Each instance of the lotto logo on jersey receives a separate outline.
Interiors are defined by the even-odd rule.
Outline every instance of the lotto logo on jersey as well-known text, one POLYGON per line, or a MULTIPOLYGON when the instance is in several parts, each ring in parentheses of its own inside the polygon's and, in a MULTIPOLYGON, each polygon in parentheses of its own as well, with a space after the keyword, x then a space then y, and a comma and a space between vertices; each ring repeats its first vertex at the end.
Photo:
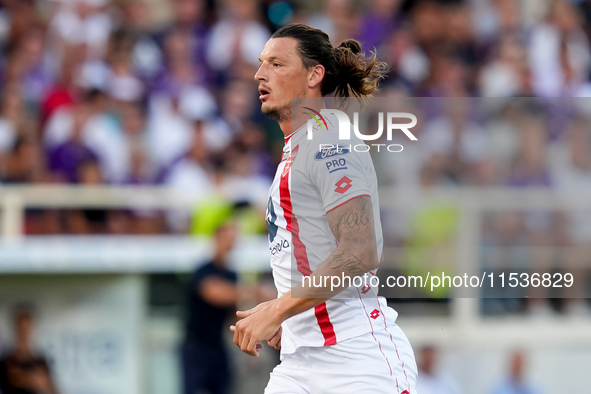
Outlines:
POLYGON ((371 312, 370 317, 375 320, 376 319, 380 316, 380 311, 376 309, 375 309, 371 312))
POLYGON ((338 194, 343 194, 349 190, 352 186, 352 180, 345 176, 339 180, 335 185, 336 187, 335 192, 340 193, 338 194))

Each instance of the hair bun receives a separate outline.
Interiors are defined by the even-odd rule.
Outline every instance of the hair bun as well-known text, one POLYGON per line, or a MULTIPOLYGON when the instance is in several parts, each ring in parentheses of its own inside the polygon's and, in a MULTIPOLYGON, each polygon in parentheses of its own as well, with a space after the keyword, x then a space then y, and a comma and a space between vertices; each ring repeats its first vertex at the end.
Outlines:
POLYGON ((350 50, 353 54, 357 54, 361 53, 362 48, 359 42, 355 40, 346 40, 340 44, 338 48, 346 48, 350 50))

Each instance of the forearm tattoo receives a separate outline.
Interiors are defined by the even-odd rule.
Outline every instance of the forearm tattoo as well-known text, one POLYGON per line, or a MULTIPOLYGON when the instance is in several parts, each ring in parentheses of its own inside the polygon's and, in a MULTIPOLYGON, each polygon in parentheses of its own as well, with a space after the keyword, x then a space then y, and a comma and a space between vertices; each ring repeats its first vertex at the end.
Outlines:
POLYGON ((337 251, 330 259, 329 268, 334 269, 342 269, 345 274, 352 276, 363 275, 366 271, 364 261, 356 256, 350 253, 346 253, 345 251, 337 251))
POLYGON ((355 276, 362 275, 368 271, 368 266, 371 253, 368 254, 366 248, 372 246, 375 242, 373 234, 374 229, 372 204, 369 198, 362 197, 354 200, 346 205, 346 209, 342 212, 335 212, 335 216, 331 220, 331 229, 337 240, 342 248, 335 250, 328 260, 330 269, 340 270, 348 276, 355 276), (348 248, 346 245, 353 246, 348 248))

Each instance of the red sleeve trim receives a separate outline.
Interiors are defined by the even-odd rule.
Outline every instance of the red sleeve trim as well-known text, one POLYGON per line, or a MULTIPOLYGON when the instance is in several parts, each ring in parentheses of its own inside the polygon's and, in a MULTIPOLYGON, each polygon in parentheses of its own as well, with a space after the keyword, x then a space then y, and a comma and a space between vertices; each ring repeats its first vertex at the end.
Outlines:
POLYGON ((326 212, 327 214, 334 210, 351 201, 357 198, 362 197, 372 197, 368 194, 364 194, 356 196, 355 196, 336 206, 332 208, 326 212))

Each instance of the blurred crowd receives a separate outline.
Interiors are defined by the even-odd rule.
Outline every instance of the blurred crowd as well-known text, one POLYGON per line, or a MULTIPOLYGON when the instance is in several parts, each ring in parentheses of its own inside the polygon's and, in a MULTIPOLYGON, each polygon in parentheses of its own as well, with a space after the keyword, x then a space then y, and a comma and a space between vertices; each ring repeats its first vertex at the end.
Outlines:
MULTIPOLYGON (((591 94, 591 0, 326 0, 320 4, 311 1, 225 0, 1 0, 0 5, 0 184, 45 183, 135 185, 167 185, 191 196, 223 195, 234 203, 245 203, 262 210, 266 204, 266 193, 281 153, 282 137, 277 125, 260 115, 256 80, 252 80, 258 66, 258 54, 274 30, 289 22, 305 22, 327 31, 336 46, 345 38, 358 38, 366 49, 375 48, 378 57, 392 66, 381 95, 420 97, 512 97, 516 96, 575 97, 591 94)), ((577 113, 564 123, 565 111, 553 112, 543 108, 529 118, 512 116, 510 109, 500 115, 496 127, 483 127, 477 117, 466 115, 465 107, 453 106, 419 126, 422 142, 416 163, 405 163, 404 171, 392 170, 396 185, 493 185, 550 187, 562 181, 574 185, 590 171, 588 120, 577 113)), ((157 212, 83 210, 64 213, 52 211, 29 211, 26 228, 27 233, 128 233, 186 231, 190 228, 190 213, 180 218, 165 217, 157 212)))

